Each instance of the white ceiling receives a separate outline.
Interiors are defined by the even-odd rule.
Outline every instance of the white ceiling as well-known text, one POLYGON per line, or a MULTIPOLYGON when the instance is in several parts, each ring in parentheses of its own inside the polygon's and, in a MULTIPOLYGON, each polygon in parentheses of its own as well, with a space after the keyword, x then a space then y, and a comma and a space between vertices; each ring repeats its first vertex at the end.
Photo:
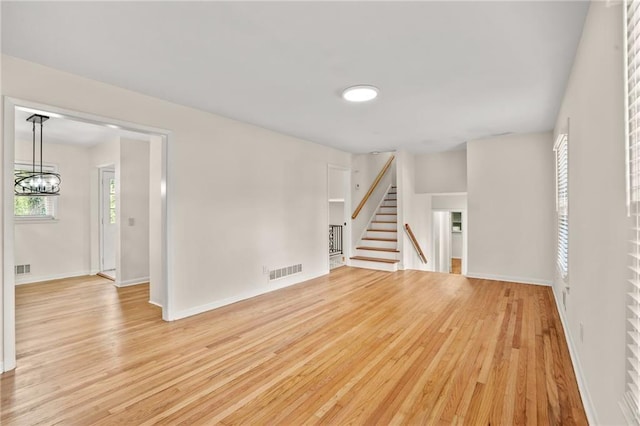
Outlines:
MULTIPOLYGON (((43 111, 35 111, 16 108, 15 115, 15 134, 16 140, 31 141, 33 137, 33 127, 32 123, 25 120, 35 112, 50 117, 50 119, 44 122, 43 131, 43 143, 53 143, 86 146, 91 146, 113 140, 118 137, 140 140, 150 140, 149 135, 120 129, 109 128, 109 127, 78 121, 43 111)), ((39 143, 40 132, 39 125, 37 125, 36 138, 39 143)))
POLYGON ((192 107, 202 109, 352 152, 363 152, 405 149, 415 152, 432 152, 458 148, 468 140, 508 132, 549 131, 553 126, 588 9, 588 1, 520 1, 476 2, 2 2, 2 49, 4 53, 192 107), (349 104, 340 98, 341 89, 354 84, 372 84, 380 88, 380 98, 367 104, 349 104))

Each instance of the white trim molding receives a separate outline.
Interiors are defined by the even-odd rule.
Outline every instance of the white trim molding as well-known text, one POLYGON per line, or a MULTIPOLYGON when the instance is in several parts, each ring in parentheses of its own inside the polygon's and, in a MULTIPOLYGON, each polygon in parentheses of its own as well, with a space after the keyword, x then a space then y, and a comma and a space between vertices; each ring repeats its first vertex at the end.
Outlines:
POLYGON ((582 367, 577 354, 576 346, 567 326, 567 320, 560 301, 556 293, 555 286, 552 290, 556 306, 560 319, 572 363, 578 386, 579 391, 587 418, 589 424, 594 425, 600 424, 589 392, 586 383, 582 367))
POLYGON ((58 274, 39 276, 32 276, 28 275, 20 277, 16 276, 15 281, 15 285, 22 285, 39 283, 47 281, 69 278, 84 276, 88 276, 95 275, 88 270, 80 271, 68 273, 58 274))
POLYGON ((465 274, 466 277, 471 278, 508 282, 523 284, 537 285, 548 286, 552 286, 551 280, 547 280, 535 278, 521 277, 506 276, 489 274, 481 273, 475 273, 472 272, 465 274))
POLYGON ((137 285, 142 284, 148 284, 149 282, 149 278, 148 276, 146 277, 142 277, 121 281, 117 281, 113 284, 117 287, 125 287, 137 285))
POLYGON ((173 320, 178 320, 206 312, 228 305, 288 287, 300 284, 313 279, 329 274, 330 270, 326 270, 316 275, 306 276, 301 280, 293 282, 284 282, 265 289, 258 289, 241 293, 227 298, 215 301, 202 305, 178 311, 176 310, 173 320))

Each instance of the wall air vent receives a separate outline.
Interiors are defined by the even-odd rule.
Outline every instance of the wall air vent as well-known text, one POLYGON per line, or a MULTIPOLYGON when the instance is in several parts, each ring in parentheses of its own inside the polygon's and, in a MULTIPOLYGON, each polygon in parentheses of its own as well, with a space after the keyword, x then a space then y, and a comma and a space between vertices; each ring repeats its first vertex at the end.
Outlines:
POLYGON ((289 266, 274 270, 270 270, 269 275, 269 280, 276 280, 284 277, 302 272, 302 264, 298 264, 289 266))
POLYGON ((30 264, 25 264, 23 265, 15 265, 15 274, 17 275, 26 274, 30 273, 30 264))

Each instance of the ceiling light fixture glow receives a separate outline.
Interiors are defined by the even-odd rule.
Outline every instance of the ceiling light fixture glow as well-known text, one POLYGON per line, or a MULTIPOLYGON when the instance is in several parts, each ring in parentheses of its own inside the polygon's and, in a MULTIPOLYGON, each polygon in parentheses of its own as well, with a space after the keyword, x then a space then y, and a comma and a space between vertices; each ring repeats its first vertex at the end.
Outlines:
POLYGON ((357 86, 348 87, 343 91, 342 96, 345 100, 352 102, 363 102, 370 101, 374 99, 378 96, 379 89, 374 86, 368 85, 355 85, 357 86))

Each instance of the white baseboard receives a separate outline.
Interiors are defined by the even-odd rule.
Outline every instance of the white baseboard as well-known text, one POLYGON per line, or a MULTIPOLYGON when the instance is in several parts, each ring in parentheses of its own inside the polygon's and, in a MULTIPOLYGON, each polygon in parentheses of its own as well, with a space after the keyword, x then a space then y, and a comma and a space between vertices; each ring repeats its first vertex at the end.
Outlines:
POLYGON ((0 361, 0 373, 1 373, 5 371, 4 368, 3 363, 4 362, 0 361))
POLYGON ((552 282, 549 280, 544 280, 535 278, 519 277, 505 276, 489 274, 468 272, 465 276, 471 278, 510 282, 525 284, 530 284, 548 286, 552 286, 552 282))
POLYGON ((148 277, 138 277, 140 278, 136 278, 122 281, 114 282, 115 287, 125 287, 137 285, 141 284, 145 284, 149 283, 150 278, 148 277))
POLYGON ((163 308, 163 306, 159 303, 151 300, 150 299, 148 303, 154 305, 158 307, 163 308))
POLYGON ((58 274, 41 276, 29 276, 31 275, 21 277, 15 276, 15 285, 31 284, 41 282, 59 279, 70 278, 81 276, 88 276, 93 274, 88 270, 75 272, 58 274))
POLYGON ((188 317, 209 311, 218 308, 235 303, 284 288, 302 283, 328 274, 330 272, 328 269, 316 275, 306 276, 302 279, 298 281, 292 282, 285 281, 279 284, 277 282, 271 281, 268 288, 259 288, 238 294, 231 297, 194 307, 178 311, 170 317, 170 321, 182 319, 188 317))
POLYGON ((567 325, 565 313, 554 287, 553 292, 554 298, 564 332, 565 337, 576 378, 581 398, 589 424, 594 425, 600 424, 597 417, 596 411, 586 384, 581 364, 579 360, 573 338, 567 325))

